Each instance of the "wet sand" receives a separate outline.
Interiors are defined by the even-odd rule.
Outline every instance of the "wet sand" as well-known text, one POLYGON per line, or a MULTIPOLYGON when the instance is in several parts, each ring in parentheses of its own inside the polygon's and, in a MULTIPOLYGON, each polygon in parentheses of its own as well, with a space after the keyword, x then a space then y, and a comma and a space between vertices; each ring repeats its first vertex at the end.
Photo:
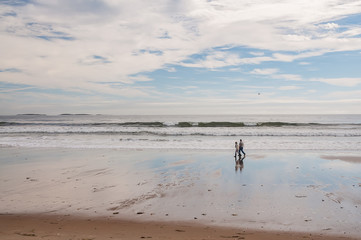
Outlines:
POLYGON ((266 239, 308 239, 335 239, 348 238, 360 239, 361 211, 361 166, 358 153, 349 152, 333 154, 321 152, 271 152, 249 151, 242 165, 237 165, 231 151, 190 151, 152 150, 58 149, 1 148, 0 164, 0 239, 26 239, 35 235, 47 239, 108 239, 112 238, 137 239, 141 238, 170 239, 266 239))
POLYGON ((330 236, 319 233, 314 234, 306 233, 283 232, 248 230, 249 229, 219 227, 185 223, 152 222, 128 221, 93 218, 75 218, 68 216, 6 216, 0 215, 0 235, 2 240, 20 240, 37 239, 60 240, 78 239, 83 240, 91 240, 125 239, 129 240, 136 239, 154 239, 189 240, 212 239, 216 240, 223 239, 233 239, 238 240, 242 239, 253 240, 259 240, 263 239, 274 240, 287 240, 291 239, 298 240, 312 239, 317 240, 324 240, 351 239, 353 238, 338 236, 330 236))

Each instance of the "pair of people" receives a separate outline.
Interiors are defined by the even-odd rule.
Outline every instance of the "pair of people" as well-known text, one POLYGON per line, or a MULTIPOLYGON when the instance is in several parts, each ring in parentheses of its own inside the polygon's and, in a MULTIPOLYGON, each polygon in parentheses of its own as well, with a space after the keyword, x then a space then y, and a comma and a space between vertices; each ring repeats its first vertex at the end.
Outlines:
POLYGON ((243 154, 245 158, 246 154, 243 150, 244 146, 244 144, 241 138, 239 144, 239 146, 237 142, 235 142, 235 157, 237 156, 237 152, 240 157, 241 155, 241 151, 243 154))

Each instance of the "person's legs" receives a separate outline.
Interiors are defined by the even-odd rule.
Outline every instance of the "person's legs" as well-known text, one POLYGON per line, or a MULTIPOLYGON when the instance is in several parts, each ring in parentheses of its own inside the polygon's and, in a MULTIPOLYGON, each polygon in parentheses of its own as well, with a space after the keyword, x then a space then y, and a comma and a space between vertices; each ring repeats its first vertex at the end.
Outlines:
POLYGON ((243 148, 244 147, 240 148, 240 152, 241 152, 245 155, 246 155, 244 151, 243 152, 243 148))

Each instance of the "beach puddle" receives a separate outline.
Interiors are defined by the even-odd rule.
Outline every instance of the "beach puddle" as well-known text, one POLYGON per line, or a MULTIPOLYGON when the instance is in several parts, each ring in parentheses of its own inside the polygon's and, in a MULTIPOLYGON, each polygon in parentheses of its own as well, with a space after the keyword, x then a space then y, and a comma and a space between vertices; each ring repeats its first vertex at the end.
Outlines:
POLYGON ((336 155, 322 155, 321 157, 322 159, 331 160, 339 160, 352 163, 356 163, 361 164, 361 156, 352 156, 336 155))

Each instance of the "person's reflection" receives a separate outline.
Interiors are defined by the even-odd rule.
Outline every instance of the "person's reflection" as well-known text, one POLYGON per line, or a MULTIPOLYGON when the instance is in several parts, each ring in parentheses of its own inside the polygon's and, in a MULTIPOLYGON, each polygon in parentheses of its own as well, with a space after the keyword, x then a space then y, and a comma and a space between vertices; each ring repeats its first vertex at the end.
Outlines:
POLYGON ((244 163, 243 161, 245 157, 244 155, 243 158, 241 156, 238 160, 236 156, 235 158, 235 170, 237 173, 239 169, 240 172, 241 173, 244 167, 244 163))

